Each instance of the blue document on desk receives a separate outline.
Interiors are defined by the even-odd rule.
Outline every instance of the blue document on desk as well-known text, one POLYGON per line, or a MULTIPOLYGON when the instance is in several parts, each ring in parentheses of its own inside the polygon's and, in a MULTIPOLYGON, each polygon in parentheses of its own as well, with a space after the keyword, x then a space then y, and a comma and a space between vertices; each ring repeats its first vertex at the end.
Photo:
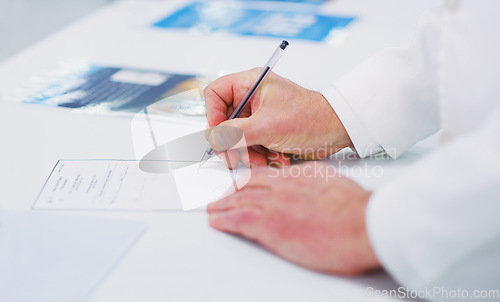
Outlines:
POLYGON ((201 33, 225 33, 249 36, 278 37, 279 38, 321 41, 332 39, 356 18, 349 16, 335 16, 318 14, 315 10, 291 8, 264 9, 250 8, 235 2, 221 1, 214 2, 195 2, 184 7, 165 18, 155 23, 154 26, 162 28, 195 30, 201 33))
MULTIPOLYGON (((61 72, 61 77, 46 80, 48 83, 42 88, 34 92, 23 100, 24 103, 37 104, 75 109, 92 113, 136 113, 158 101, 191 89, 199 90, 203 85, 199 76, 188 74, 178 74, 152 70, 85 64, 68 72, 61 72)), ((176 113, 187 113, 191 115, 204 115, 204 102, 199 95, 196 99, 184 100, 184 102, 175 104, 176 113)), ((163 106, 164 111, 168 111, 174 107, 163 106)))
MULTIPOLYGON (((284 2, 306 4, 315 5, 319 5, 323 4, 326 0, 258 0, 260 1, 279 2, 284 2)), ((253 0, 239 0, 242 1, 255 1, 253 0)))

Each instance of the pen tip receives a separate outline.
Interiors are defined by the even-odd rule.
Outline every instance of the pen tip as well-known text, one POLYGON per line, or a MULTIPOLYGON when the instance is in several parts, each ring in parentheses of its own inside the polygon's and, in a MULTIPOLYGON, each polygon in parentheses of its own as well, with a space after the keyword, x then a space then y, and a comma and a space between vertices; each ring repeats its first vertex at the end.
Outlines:
POLYGON ((200 161, 198 168, 200 168, 206 163, 210 156, 206 153, 208 152, 205 152, 201 160, 200 161))

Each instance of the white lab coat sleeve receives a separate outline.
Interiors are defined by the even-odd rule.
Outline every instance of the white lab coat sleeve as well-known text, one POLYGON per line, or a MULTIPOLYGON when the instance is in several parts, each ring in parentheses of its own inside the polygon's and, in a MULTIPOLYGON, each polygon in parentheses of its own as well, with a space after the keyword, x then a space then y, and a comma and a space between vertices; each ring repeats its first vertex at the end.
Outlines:
POLYGON ((341 121, 349 136, 353 144, 354 149, 361 158, 365 158, 373 154, 378 153, 384 150, 370 132, 359 119, 348 103, 336 88, 332 86, 321 93, 328 100, 337 115, 341 121))
POLYGON ((363 157, 380 151, 381 146, 391 157, 395 158, 418 141, 429 136, 439 129, 439 111, 437 99, 437 62, 439 55, 443 18, 443 11, 441 7, 429 11, 421 17, 416 37, 407 45, 398 48, 386 49, 367 60, 337 80, 329 87, 322 92, 336 112, 347 131, 359 155, 363 157))
MULTIPOLYGON (((496 110, 476 132, 466 135, 453 141, 413 166, 400 177, 375 191, 369 201, 366 213, 367 228, 370 240, 377 256, 385 268, 400 284, 416 290, 433 287, 441 287, 448 290, 460 288, 469 290, 471 296, 474 290, 492 289, 500 291, 500 104, 496 110)), ((440 295, 431 300, 439 301, 440 295)))

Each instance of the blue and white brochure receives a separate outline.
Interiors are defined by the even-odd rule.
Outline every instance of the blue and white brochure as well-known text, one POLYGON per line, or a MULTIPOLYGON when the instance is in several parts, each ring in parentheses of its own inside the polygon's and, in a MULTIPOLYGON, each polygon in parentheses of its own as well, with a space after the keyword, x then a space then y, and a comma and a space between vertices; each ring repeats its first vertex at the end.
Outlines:
POLYGON ((326 41, 333 33, 337 33, 345 29, 356 18, 351 16, 336 16, 319 14, 315 9, 298 9, 296 5, 284 6, 273 9, 262 9, 246 7, 240 3, 222 1, 211 1, 207 2, 196 2, 189 4, 165 18, 152 25, 156 27, 168 29, 181 29, 195 31, 202 33, 224 33, 248 36, 257 36, 290 39, 298 39, 314 41, 326 41))

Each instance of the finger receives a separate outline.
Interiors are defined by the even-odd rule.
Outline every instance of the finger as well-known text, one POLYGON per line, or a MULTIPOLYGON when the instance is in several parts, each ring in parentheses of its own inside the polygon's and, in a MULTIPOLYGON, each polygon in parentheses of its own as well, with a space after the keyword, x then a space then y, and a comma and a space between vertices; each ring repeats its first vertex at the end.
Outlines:
MULTIPOLYGON (((209 84, 204 90, 205 104, 206 106, 208 122, 210 127, 214 127, 227 119, 233 108, 237 106, 250 87, 256 75, 254 77, 254 71, 249 71, 224 76, 209 84)), ((250 111, 250 106, 245 110, 250 111)))
POLYGON ((238 150, 226 150, 228 151, 224 151, 217 154, 222 160, 225 166, 229 169, 233 169, 237 167, 240 161, 240 157, 239 152, 238 150))
POLYGON ((324 162, 320 161, 313 161, 298 165, 294 165, 289 167, 283 167, 282 172, 283 179, 292 178, 296 178, 300 176, 304 177, 305 179, 309 179, 313 178, 318 179, 322 178, 326 180, 333 180, 343 178, 342 173, 334 167, 324 162))
POLYGON ((267 158, 267 157, 269 153, 269 149, 268 149, 265 147, 261 145, 255 145, 251 146, 252 149, 259 153, 263 155, 267 158))
POLYGON ((290 157, 286 154, 279 152, 273 151, 269 151, 268 154, 267 160, 269 166, 274 167, 280 168, 290 166, 290 157))
POLYGON ((210 203, 207 207, 207 212, 211 213, 219 211, 224 211, 232 209, 239 208, 246 206, 255 206, 260 207, 266 202, 266 198, 269 194, 269 190, 262 188, 245 188, 238 191, 217 201, 210 203))
POLYGON ((276 183, 276 181, 280 179, 280 169, 271 168, 266 166, 267 167, 257 167, 251 170, 250 180, 249 178, 244 188, 253 188, 257 187, 262 188, 267 188, 276 183))
POLYGON ((210 214, 209 218, 209 222, 212 227, 218 230, 236 234, 243 236, 252 240, 256 240, 261 231, 262 226, 261 222, 262 214, 262 209, 254 207, 244 207, 230 210, 226 212, 219 212, 210 214))
POLYGON ((252 168, 262 166, 267 166, 267 160, 265 156, 257 152, 250 147, 248 148, 247 149, 247 155, 240 156, 240 159, 245 166, 252 168))
POLYGON ((214 149, 218 151, 226 150, 234 146, 234 144, 239 142, 243 135, 244 141, 247 146, 260 145, 262 141, 266 139, 265 135, 266 131, 266 121, 262 122, 257 114, 244 118, 238 118, 222 122, 211 131, 209 137, 209 141, 214 149))
POLYGON ((261 154, 266 157, 267 164, 272 167, 275 167, 279 168, 283 167, 290 166, 290 157, 286 154, 279 152, 271 150, 262 146, 258 145, 259 146, 252 146, 253 149, 257 152, 261 154))
POLYGON ((210 89, 208 87, 204 89, 205 104, 208 123, 209 129, 219 124, 225 120, 227 120, 227 117, 229 109, 228 106, 217 93, 215 90, 210 89))

